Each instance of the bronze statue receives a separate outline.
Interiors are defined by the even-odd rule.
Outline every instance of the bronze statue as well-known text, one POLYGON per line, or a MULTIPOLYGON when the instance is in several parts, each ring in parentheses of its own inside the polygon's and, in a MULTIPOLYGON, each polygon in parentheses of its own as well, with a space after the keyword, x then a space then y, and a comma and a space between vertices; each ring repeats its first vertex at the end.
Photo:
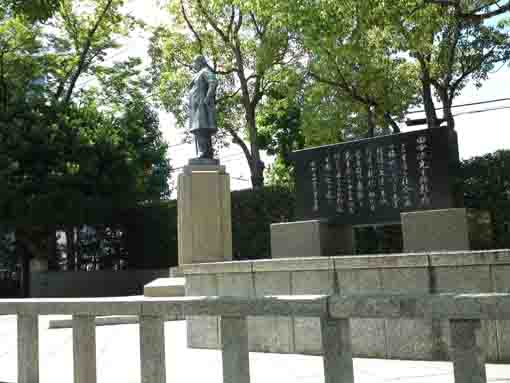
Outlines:
POLYGON ((216 119, 216 109, 215 100, 217 84, 217 80, 215 75, 208 66, 204 56, 198 54, 193 61, 193 68, 196 72, 190 85, 189 97, 190 107, 190 131, 195 137, 195 141, 198 158, 198 162, 207 162, 207 160, 212 160, 209 162, 214 162, 213 157, 212 136, 217 132, 216 119))

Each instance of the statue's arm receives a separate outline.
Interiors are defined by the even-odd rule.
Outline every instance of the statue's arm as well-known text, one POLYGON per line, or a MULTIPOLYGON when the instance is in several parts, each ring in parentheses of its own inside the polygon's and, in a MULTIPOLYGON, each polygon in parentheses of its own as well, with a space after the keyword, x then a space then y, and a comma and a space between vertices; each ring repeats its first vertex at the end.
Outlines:
POLYGON ((204 100, 204 103, 210 105, 214 102, 216 93, 217 85, 217 80, 215 74, 211 72, 210 71, 207 75, 208 89, 206 96, 204 100))

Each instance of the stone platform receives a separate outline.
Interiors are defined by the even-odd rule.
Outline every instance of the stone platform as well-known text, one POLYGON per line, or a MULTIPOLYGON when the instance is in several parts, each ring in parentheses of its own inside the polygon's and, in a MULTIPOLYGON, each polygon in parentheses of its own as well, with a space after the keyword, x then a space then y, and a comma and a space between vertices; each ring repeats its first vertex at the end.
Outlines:
MULTIPOLYGON (((510 288, 510 250, 477 251, 418 253, 371 256, 358 256, 299 258, 183 265, 180 269, 186 277, 186 295, 209 295, 258 297, 268 295, 333 294, 411 293, 426 294, 458 292, 475 293, 508 292, 510 288)), ((449 344, 450 330, 447 322, 439 320, 395 319, 357 319, 351 319, 354 355, 358 357, 423 360, 448 360, 450 356, 449 344)), ((315 318, 283 317, 248 318, 250 350, 255 352, 296 353, 310 355, 320 355, 322 351, 319 321, 315 318)), ((488 360, 494 362, 510 362, 510 321, 504 320, 482 320, 484 338, 487 343, 488 360)), ((217 317, 190 318, 188 320, 188 343, 190 347, 215 349, 219 347, 220 332, 217 317)))
MULTIPOLYGON (((140 368, 138 340, 138 324, 101 327, 97 329, 97 351, 98 383, 110 382, 140 383, 140 368)), ((186 348, 186 325, 184 321, 166 323, 165 328, 166 337, 167 382, 199 382, 222 383, 221 362, 221 353, 214 350, 200 350, 186 348)), ((354 359, 355 383, 452 383, 452 364, 447 362, 420 362, 371 359, 354 359)), ((322 358, 313 356, 250 353, 252 383, 276 382, 281 383, 323 383, 322 358)), ((73 381, 72 334, 70 329, 48 329, 48 320, 69 319, 69 317, 41 317, 40 329, 41 383, 65 383, 73 381)), ((0 383, 16 383, 16 320, 14 316, 0 316, 0 383)), ((510 383, 510 365, 487 365, 488 383, 510 383)))
POLYGON ((163 278, 157 279, 148 284, 144 286, 144 296, 149 297, 176 297, 185 295, 185 278, 172 277, 170 278, 163 278))

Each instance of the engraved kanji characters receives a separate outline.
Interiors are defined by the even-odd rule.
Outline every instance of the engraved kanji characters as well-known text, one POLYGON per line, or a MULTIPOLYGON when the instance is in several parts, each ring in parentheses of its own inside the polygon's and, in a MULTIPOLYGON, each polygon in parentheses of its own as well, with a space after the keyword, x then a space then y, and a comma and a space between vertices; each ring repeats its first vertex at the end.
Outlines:
POLYGON ((422 206, 427 206, 431 204, 430 174, 430 168, 428 151, 429 145, 427 136, 419 136, 416 141, 417 145, 416 148, 417 152, 418 174, 418 190, 419 204, 422 206))
POLYGON ((374 170, 373 153, 368 147, 366 150, 367 172, 367 185, 368 195, 369 207, 371 211, 376 211, 376 186, 375 177, 376 175, 374 170))
POLYGON ((345 153, 345 163, 346 169, 345 171, 347 187, 347 205, 349 213, 353 214, 355 212, 354 189, 353 181, 352 176, 353 173, 352 168, 352 156, 351 152, 347 151, 345 153))
POLYGON ((339 214, 344 212, 344 196, 342 188, 342 173, 341 169, 342 161, 341 162, 342 156, 339 152, 334 155, 336 167, 336 187, 337 191, 336 198, 336 210, 339 214))
POLYGON ((380 196, 379 203, 383 206, 388 204, 385 189, 385 153, 383 147, 378 147, 376 151, 377 175, 379 190, 379 198, 380 196))
POLYGON ((412 203, 410 193, 409 178, 407 158, 407 149, 405 144, 401 144, 401 163, 402 173, 401 182, 402 198, 404 202, 404 207, 408 208, 412 206, 412 203))
POLYGON ((318 169, 317 162, 315 161, 311 161, 310 164, 310 168, 312 177, 311 178, 312 182, 313 208, 312 208, 315 212, 319 211, 319 186, 318 169))

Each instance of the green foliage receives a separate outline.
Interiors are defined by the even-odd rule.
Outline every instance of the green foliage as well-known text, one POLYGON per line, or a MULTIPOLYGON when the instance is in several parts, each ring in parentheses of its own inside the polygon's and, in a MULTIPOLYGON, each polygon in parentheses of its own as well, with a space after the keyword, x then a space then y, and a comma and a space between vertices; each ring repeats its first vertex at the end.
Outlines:
POLYGON ((0 9, 18 14, 24 15, 33 21, 44 21, 51 17, 59 6, 60 0, 0 0, 0 9))
POLYGON ((14 270, 16 263, 15 245, 15 241, 13 237, 11 232, 5 227, 0 229, 0 269, 5 269, 14 270))
POLYGON ((176 20, 170 26, 156 30, 152 39, 150 51, 153 75, 157 82, 160 99, 165 108, 175 115, 178 127, 184 128, 189 107, 186 98, 187 87, 193 74, 190 65, 195 54, 203 54, 209 59, 211 68, 219 77, 217 96, 218 126, 223 135, 241 147, 249 165, 255 187, 261 187, 263 183, 263 167, 261 163, 258 144, 259 128, 258 124, 262 108, 271 109, 273 93, 277 90, 293 88, 296 82, 301 64, 302 50, 294 35, 267 11, 265 2, 220 0, 216 1, 190 0, 171 0, 167 9, 176 20))
POLYGON ((415 71, 412 63, 398 55, 390 23, 381 18, 381 13, 389 4, 378 1, 344 1, 340 3, 327 1, 318 2, 303 0, 298 2, 299 6, 288 9, 291 28, 302 36, 303 44, 309 56, 308 69, 311 80, 307 84, 307 95, 305 106, 306 135, 312 140, 329 140, 343 136, 345 130, 363 135, 372 134, 377 125, 385 128, 384 112, 401 118, 404 111, 415 102, 418 89, 415 71), (334 122, 328 127, 328 121, 334 122))
POLYGON ((233 253, 234 259, 253 259, 270 258, 270 223, 292 221, 294 218, 294 208, 295 200, 292 192, 285 188, 281 187, 266 187, 259 190, 245 190, 232 192, 232 219, 233 253))
POLYGON ((165 268, 177 265, 177 208, 176 201, 168 201, 170 202, 155 203, 128 210, 124 214, 124 223, 126 242, 128 267, 140 269, 147 268, 165 268))
POLYGON ((0 214, 2 221, 13 225, 31 256, 44 256, 44 237, 37 234, 51 232, 59 228, 67 230, 86 224, 100 224, 115 222, 113 217, 118 210, 161 199, 169 195, 169 165, 166 157, 167 147, 162 139, 156 112, 146 100, 149 84, 141 68, 141 60, 129 59, 124 63, 105 64, 104 59, 111 51, 119 48, 118 40, 141 25, 137 20, 121 13, 123 0, 95 0, 91 1, 59 0, 57 7, 50 10, 49 18, 44 26, 36 20, 25 15, 37 3, 33 1, 24 2, 28 8, 10 7, 0 14, 0 214))
POLYGON ((466 206, 487 211, 491 214, 495 243, 495 248, 509 248, 510 242, 510 151, 506 150, 501 150, 479 157, 475 157, 463 162, 461 167, 464 184, 464 190, 466 206))

